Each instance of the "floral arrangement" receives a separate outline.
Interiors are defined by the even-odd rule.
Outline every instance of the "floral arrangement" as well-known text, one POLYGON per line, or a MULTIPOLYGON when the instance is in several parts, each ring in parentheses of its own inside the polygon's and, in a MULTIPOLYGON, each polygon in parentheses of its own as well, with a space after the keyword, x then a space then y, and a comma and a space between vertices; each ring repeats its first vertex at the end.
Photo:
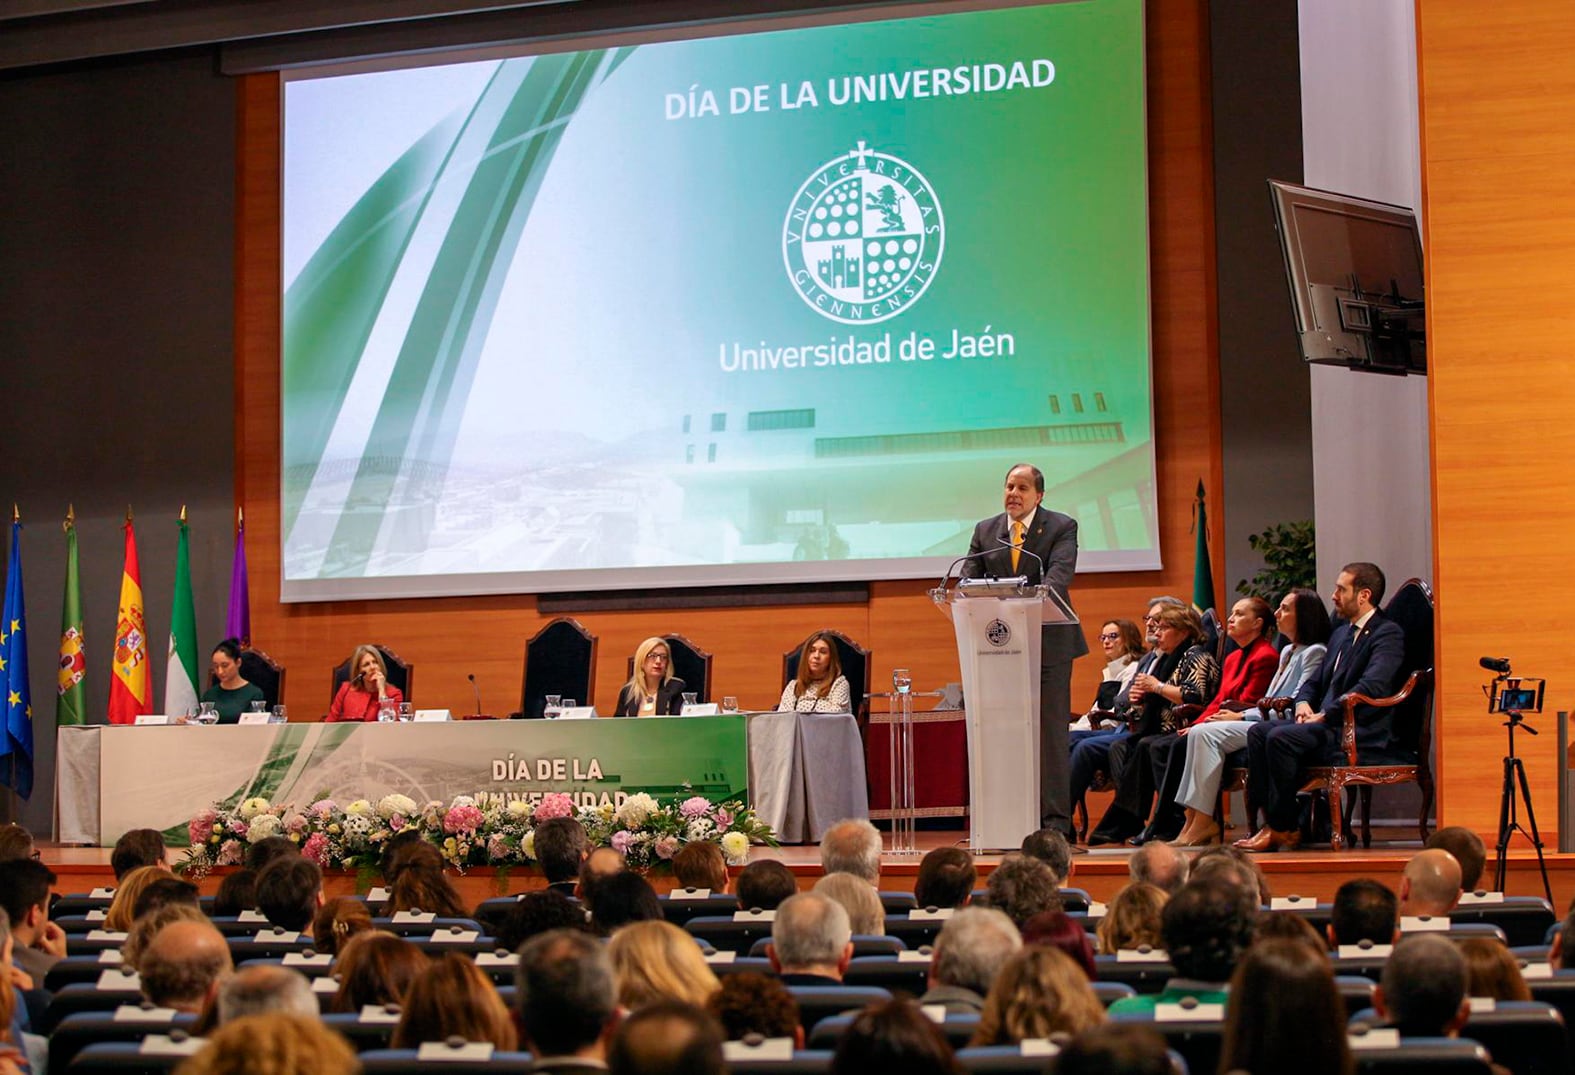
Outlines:
POLYGON ((438 848, 446 861, 453 867, 533 865, 535 827, 552 818, 574 817, 583 825, 592 846, 610 845, 622 853, 631 868, 658 868, 688 842, 707 841, 718 844, 730 865, 745 864, 752 842, 777 846, 773 831, 740 801, 716 804, 697 794, 663 803, 643 792, 594 806, 578 805, 569 793, 548 793, 538 798, 482 793, 420 805, 406 795, 390 794, 376 802, 360 798, 343 805, 325 796, 300 809, 294 804, 275 805, 264 798, 248 798, 235 805, 215 804, 197 813, 188 824, 190 847, 180 868, 200 878, 214 867, 241 864, 247 845, 278 835, 299 845, 303 854, 322 867, 360 870, 375 867, 384 845, 393 835, 413 829, 438 848))

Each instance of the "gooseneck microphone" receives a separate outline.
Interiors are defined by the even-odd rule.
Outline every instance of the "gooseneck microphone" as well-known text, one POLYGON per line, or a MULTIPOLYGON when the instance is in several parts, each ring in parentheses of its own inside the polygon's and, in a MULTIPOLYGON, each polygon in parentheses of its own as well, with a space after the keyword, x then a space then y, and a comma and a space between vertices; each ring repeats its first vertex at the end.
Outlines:
POLYGON ((482 703, 476 677, 473 673, 466 676, 472 686, 475 698, 476 707, 475 714, 478 718, 482 715, 482 703))
POLYGON ((1479 665, 1483 668, 1504 675, 1511 674, 1511 660, 1506 657, 1484 657, 1479 658, 1479 665))

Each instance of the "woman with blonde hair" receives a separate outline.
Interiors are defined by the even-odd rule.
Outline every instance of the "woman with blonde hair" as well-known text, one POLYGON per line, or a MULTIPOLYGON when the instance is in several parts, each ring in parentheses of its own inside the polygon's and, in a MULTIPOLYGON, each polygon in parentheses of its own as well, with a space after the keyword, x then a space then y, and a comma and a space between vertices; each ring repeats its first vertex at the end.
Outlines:
POLYGON ((414 979, 406 993, 399 1022, 392 1036, 391 1047, 395 1049, 415 1049, 425 1042, 443 1042, 457 1036, 467 1042, 490 1043, 498 1050, 513 1051, 518 1047, 518 1034, 509 1011, 496 988, 468 956, 450 952, 432 963, 414 979))
POLYGON ((649 637, 639 644, 634 655, 634 670, 630 679, 621 689, 614 713, 620 717, 675 715, 681 711, 681 696, 687 688, 685 681, 672 675, 671 649, 666 639, 659 637, 649 637))
POLYGON ((384 703, 391 703, 396 706, 405 700, 400 689, 388 683, 386 665, 380 651, 375 645, 363 644, 356 647, 350 661, 351 677, 341 684, 330 706, 326 722, 376 722, 379 718, 379 710, 384 703))
POLYGON ((884 936, 885 917, 883 905, 876 890, 865 880, 850 873, 837 872, 823 876, 813 885, 813 890, 841 904, 847 912, 853 934, 861 936, 884 936))
POLYGON ((205 1046, 175 1069, 177 1075, 353 1075, 361 1070, 356 1054, 344 1037, 327 1028, 320 1020, 280 1014, 244 1016, 223 1025, 208 1038, 205 1046))
POLYGON ((852 706, 850 685, 842 673, 835 638, 828 632, 822 631, 809 636, 800 651, 796 677, 785 685, 777 711, 822 712, 849 712, 852 706))
POLYGON ((649 920, 629 924, 615 932, 608 944, 608 954, 613 967, 618 1004, 630 1010, 658 1000, 679 1000, 703 1008, 720 987, 717 977, 708 965, 693 937, 683 930, 665 921, 649 920))
POLYGON ((1096 931, 1100 953, 1109 955, 1122 950, 1134 950, 1143 945, 1157 950, 1163 947, 1160 928, 1162 911, 1169 897, 1163 889, 1145 882, 1132 882, 1120 889, 1110 901, 1096 931))
POLYGON ((135 905, 144 890, 155 881, 172 875, 163 866, 141 866, 130 871, 121 878, 105 917, 103 929, 116 932, 127 932, 131 927, 135 905))
POLYGON ((1085 973, 1069 955, 1055 947, 1026 945, 1003 964, 986 997, 977 1030, 970 1044, 975 1046, 1012 1045, 1027 1039, 1043 1039, 1057 1033, 1075 1034, 1106 1022, 1106 1013, 1085 973))

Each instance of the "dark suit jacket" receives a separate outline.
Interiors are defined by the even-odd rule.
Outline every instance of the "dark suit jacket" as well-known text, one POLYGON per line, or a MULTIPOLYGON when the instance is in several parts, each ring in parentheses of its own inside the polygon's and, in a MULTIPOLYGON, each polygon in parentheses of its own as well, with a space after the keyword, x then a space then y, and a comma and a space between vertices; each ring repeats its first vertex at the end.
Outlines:
MULTIPOLYGON (((1048 510, 1040 505, 1026 529, 1017 570, 1012 569, 1010 543, 1011 519, 1005 512, 977 523, 970 544, 968 555, 985 554, 963 563, 962 577, 975 578, 1025 576, 1030 584, 1045 583, 1070 606, 1068 590, 1075 572, 1077 556, 1077 522, 1069 516, 1048 510)), ((1048 664, 1067 662, 1090 652, 1080 625, 1051 626, 1044 627, 1042 662, 1048 664)))
MULTIPOLYGON (((657 715, 675 715, 680 712, 682 705, 681 695, 687 688, 685 681, 678 677, 674 677, 662 685, 657 696, 656 711, 657 715)), ((614 715, 620 717, 632 717, 638 715, 639 705, 639 698, 626 683, 618 699, 614 715)))
MULTIPOLYGON (((1327 654, 1317 674, 1306 681, 1296 695, 1296 702, 1305 702, 1325 715, 1325 722, 1335 734, 1336 745, 1343 716, 1343 700, 1347 694, 1358 693, 1373 697, 1385 697, 1398 688, 1405 652, 1403 628, 1376 610, 1353 647, 1345 652, 1355 628, 1347 622, 1339 626, 1330 638, 1327 654)), ((1355 708, 1357 746, 1364 760, 1377 760, 1414 749, 1414 745, 1393 742, 1392 710, 1362 704, 1355 708)))

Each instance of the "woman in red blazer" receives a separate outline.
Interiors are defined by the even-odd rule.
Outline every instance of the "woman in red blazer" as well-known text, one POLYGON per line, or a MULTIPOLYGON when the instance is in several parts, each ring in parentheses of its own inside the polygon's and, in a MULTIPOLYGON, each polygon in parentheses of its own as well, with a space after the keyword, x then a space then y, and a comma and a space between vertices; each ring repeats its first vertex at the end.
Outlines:
POLYGON ((390 702, 396 706, 403 701, 402 691, 387 682, 386 667, 379 651, 373 645, 359 645, 353 653, 351 663, 352 677, 340 686, 332 702, 326 719, 328 723, 345 721, 374 722, 378 720, 380 704, 390 702))

